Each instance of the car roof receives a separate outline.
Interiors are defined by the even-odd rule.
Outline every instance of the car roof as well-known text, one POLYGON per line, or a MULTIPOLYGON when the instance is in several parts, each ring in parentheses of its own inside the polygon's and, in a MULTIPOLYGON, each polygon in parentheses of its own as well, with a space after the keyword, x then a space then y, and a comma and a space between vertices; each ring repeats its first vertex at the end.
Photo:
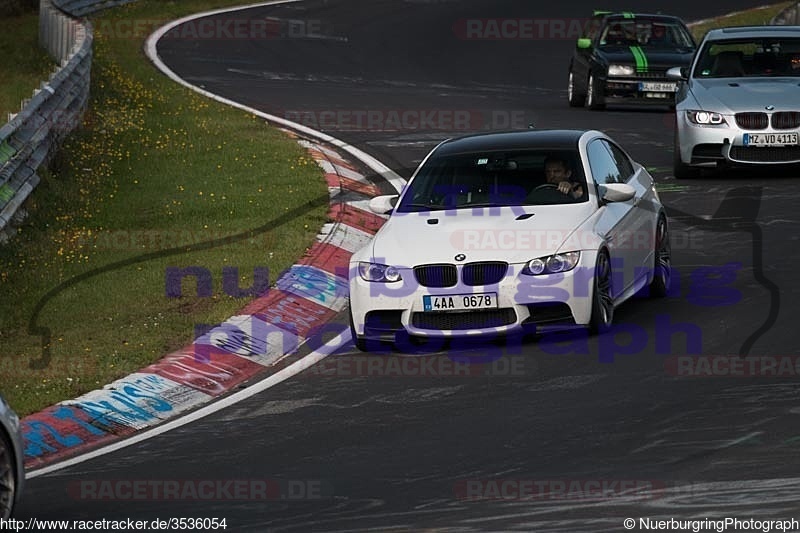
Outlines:
POLYGON ((596 16, 607 19, 614 20, 620 19, 633 20, 639 18, 658 21, 669 22, 675 22, 675 21, 683 23, 682 19, 676 16, 660 14, 661 13, 642 13, 620 12, 601 12, 594 16, 596 16))
POLYGON ((481 133, 469 135, 447 140, 440 145, 437 151, 437 155, 444 155, 462 153, 530 149, 577 149, 580 138, 589 130, 515 130, 517 131, 481 133))
POLYGON ((716 40, 757 38, 766 37, 800 37, 800 26, 740 26, 736 27, 730 27, 710 30, 706 36, 706 40, 716 40))

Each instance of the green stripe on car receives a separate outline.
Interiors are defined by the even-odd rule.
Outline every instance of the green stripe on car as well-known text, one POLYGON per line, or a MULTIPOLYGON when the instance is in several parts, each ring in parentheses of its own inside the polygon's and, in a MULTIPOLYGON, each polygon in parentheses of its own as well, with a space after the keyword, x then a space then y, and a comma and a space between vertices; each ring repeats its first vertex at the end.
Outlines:
POLYGON ((643 71, 646 72, 649 70, 649 63, 647 58, 646 53, 640 46, 636 47, 641 55, 641 56, 643 63, 643 71))
POLYGON ((631 46, 629 48, 633 56, 636 63, 636 68, 637 72, 642 73, 648 71, 648 61, 646 56, 643 50, 638 46, 631 46))

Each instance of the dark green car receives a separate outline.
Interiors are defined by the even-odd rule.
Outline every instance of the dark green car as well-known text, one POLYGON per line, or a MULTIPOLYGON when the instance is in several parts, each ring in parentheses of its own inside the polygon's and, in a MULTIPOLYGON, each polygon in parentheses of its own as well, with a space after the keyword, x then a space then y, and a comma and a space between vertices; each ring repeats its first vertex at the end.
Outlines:
POLYGON ((578 40, 569 68, 568 89, 569 104, 574 107, 585 106, 591 109, 603 109, 608 104, 645 104, 674 105, 677 82, 666 78, 666 71, 672 67, 688 67, 696 48, 696 43, 683 21, 677 17, 658 14, 647 14, 596 12, 586 26, 583 37, 578 40))

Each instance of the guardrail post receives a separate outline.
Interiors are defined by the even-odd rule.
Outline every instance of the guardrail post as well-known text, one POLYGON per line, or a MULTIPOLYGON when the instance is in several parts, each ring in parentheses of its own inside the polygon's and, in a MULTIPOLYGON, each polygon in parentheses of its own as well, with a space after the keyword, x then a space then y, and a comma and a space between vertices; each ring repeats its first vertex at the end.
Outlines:
POLYGON ((53 0, 39 0, 39 42, 58 65, 47 81, 42 81, 41 88, 34 90, 32 98, 23 100, 20 111, 9 118, 7 123, 0 125, 0 244, 15 234, 14 226, 18 225, 25 213, 24 203, 39 182, 38 169, 50 161, 66 135, 77 127, 88 103, 93 36, 90 22, 74 19, 56 8, 53 0))
POLYGON ((50 161, 65 137, 78 126, 88 104, 92 55, 93 32, 91 23, 81 17, 100 10, 129 3, 136 0, 39 0, 39 42, 58 65, 52 75, 30 99, 23 101, 20 112, 9 116, 6 125, 0 124, 0 244, 13 234, 8 222, 17 221, 24 213, 23 203, 39 182, 38 168, 50 161))

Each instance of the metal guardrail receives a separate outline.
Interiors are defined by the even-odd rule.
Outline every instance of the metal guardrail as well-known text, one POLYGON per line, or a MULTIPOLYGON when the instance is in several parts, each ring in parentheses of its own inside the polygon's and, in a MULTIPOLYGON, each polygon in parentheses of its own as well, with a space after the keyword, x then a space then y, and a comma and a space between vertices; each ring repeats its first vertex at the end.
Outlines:
POLYGON ((770 22, 771 25, 800 25, 800 2, 796 2, 795 4, 786 8, 776 15, 770 22))
POLYGON ((95 12, 109 8, 119 6, 136 0, 52 0, 53 4, 66 13, 76 17, 82 17, 95 12))
POLYGON ((7 238, 12 231, 11 222, 18 222, 25 216, 20 207, 40 181, 37 170, 52 157, 65 137, 79 122, 86 107, 88 99, 92 53, 92 28, 90 23, 77 21, 56 10, 49 0, 40 0, 40 42, 60 65, 50 78, 34 91, 33 97, 26 102, 19 113, 10 116, 10 121, 0 128, 0 230, 2 238, 7 238))
POLYGON ((37 89, 30 100, 24 101, 20 112, 9 116, 9 122, 0 127, 0 243, 5 241, 14 233, 14 226, 20 224, 26 213, 21 206, 41 180, 36 171, 54 156, 66 136, 79 125, 88 104, 92 58, 93 29, 90 22, 78 18, 100 10, 125 4, 136 0, 40 0, 39 21, 39 43, 59 65, 53 75, 37 89))

